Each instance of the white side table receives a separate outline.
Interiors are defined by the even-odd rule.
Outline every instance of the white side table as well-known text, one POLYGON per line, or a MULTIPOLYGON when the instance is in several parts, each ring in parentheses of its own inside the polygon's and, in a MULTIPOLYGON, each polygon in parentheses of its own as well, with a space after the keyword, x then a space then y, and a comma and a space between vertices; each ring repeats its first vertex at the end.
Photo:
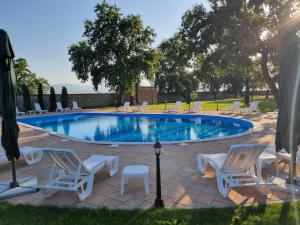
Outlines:
POLYGON ((128 178, 133 177, 140 177, 144 179, 145 190, 145 194, 149 195, 149 167, 144 165, 129 165, 131 166, 127 166, 122 170, 121 181, 121 195, 125 194, 124 193, 124 187, 128 182, 128 178))
MULTIPOLYGON (((276 155, 271 153, 267 151, 265 151, 261 153, 261 154, 258 158, 256 164, 257 171, 257 175, 262 182, 262 169, 266 164, 270 165, 271 164, 275 161, 277 157, 276 155)), ((276 163, 276 172, 278 175, 278 167, 276 163)))

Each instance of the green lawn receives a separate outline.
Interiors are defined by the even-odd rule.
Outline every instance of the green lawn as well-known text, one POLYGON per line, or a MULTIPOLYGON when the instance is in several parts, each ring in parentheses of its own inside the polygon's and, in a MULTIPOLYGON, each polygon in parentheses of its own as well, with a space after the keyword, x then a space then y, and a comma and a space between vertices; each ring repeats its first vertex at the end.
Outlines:
MULTIPOLYGON (((217 110, 217 104, 218 106, 218 110, 222 111, 223 110, 230 108, 235 100, 240 100, 241 102, 240 107, 242 108, 246 107, 244 103, 243 99, 237 98, 232 98, 228 99, 223 99, 218 101, 214 100, 207 100, 201 101, 203 110, 213 111, 217 110)), ((277 108, 275 102, 273 98, 269 98, 267 101, 264 96, 255 96, 254 99, 255 101, 259 101, 259 108, 261 112, 264 112, 273 111, 277 108)), ((164 110, 166 106, 165 105, 164 103, 162 104, 149 105, 148 109, 155 110, 164 110)), ((182 108, 186 110, 189 108, 188 104, 184 103, 183 102, 182 108)), ((170 107, 175 105, 175 103, 168 103, 166 107, 170 107)), ((191 107, 192 107, 194 103, 191 103, 191 107)))
POLYGON ((275 225, 279 224, 286 225, 299 225, 300 217, 300 202, 287 203, 281 204, 257 205, 246 207, 240 207, 217 209, 218 208, 200 209, 177 209, 169 210, 165 209, 159 210, 120 210, 98 209, 59 208, 55 207, 45 206, 36 207, 24 205, 12 205, 4 202, 0 202, 0 224, 11 225, 17 224, 20 225, 43 225, 47 224, 56 225, 88 225, 92 224, 105 225, 198 225, 223 225, 227 224, 234 225, 275 225))

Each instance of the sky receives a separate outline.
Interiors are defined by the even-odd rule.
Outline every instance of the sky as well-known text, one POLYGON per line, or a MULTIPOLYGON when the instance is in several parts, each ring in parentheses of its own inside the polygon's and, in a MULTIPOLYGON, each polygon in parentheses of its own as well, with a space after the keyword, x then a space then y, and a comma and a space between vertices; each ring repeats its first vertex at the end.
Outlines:
MULTIPOLYGON (((79 88, 84 87, 86 92, 90 92, 92 90, 90 82, 82 86, 71 69, 71 63, 69 62, 68 47, 72 44, 82 40, 82 36, 84 29, 84 20, 95 18, 94 8, 97 3, 101 3, 103 1, 89 0, 53 0, 49 1, 33 0, 1 0, 0 5, 0 28, 5 29, 9 35, 17 58, 22 57, 28 61, 30 70, 38 75, 47 79, 51 85, 58 86, 64 84, 72 84, 80 92, 79 88)), ((157 33, 153 47, 157 46, 161 41, 170 37, 173 33, 177 31, 180 25, 182 16, 186 10, 199 3, 207 4, 205 0, 108 0, 109 3, 116 4, 124 15, 131 14, 140 14, 145 26, 150 26, 157 33)), ((105 91, 102 87, 100 91, 105 91)))

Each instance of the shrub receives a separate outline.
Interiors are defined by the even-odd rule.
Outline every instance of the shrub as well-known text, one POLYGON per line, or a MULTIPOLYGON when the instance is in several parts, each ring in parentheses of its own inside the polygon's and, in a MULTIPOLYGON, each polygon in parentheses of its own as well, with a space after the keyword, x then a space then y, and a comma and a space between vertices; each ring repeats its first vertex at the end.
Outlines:
POLYGON ((22 88, 23 96, 24 110, 27 111, 31 110, 32 108, 31 99, 28 87, 25 85, 23 85, 22 88))
POLYGON ((45 106, 43 96, 43 88, 42 83, 39 83, 38 90, 38 102, 40 105, 41 109, 45 109, 45 106))
POLYGON ((66 87, 62 87, 61 99, 61 103, 63 108, 67 108, 68 106, 68 93, 66 87))
POLYGON ((51 87, 50 90, 50 111, 55 111, 56 109, 56 96, 55 91, 53 87, 51 87))

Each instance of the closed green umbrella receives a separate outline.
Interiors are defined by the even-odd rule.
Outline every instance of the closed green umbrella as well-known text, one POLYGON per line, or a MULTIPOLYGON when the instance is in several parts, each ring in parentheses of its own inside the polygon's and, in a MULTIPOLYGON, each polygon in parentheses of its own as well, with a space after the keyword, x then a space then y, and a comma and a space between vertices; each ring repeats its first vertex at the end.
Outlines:
POLYGON ((17 186, 14 159, 18 159, 20 156, 18 141, 19 129, 16 120, 16 79, 13 66, 13 62, 14 54, 9 38, 7 34, 4 30, 0 29, 0 112, 2 116, 2 135, 1 142, 4 149, 5 149, 7 158, 12 161, 12 165, 13 181, 11 185, 13 187, 17 186))
POLYGON ((294 183, 295 175, 295 165, 296 161, 297 145, 300 144, 300 32, 300 15, 289 22, 281 31, 282 33, 280 49, 280 69, 279 92, 279 112, 277 124, 276 139, 276 150, 278 151, 284 149, 291 154, 291 158, 289 176, 289 183, 294 183))

